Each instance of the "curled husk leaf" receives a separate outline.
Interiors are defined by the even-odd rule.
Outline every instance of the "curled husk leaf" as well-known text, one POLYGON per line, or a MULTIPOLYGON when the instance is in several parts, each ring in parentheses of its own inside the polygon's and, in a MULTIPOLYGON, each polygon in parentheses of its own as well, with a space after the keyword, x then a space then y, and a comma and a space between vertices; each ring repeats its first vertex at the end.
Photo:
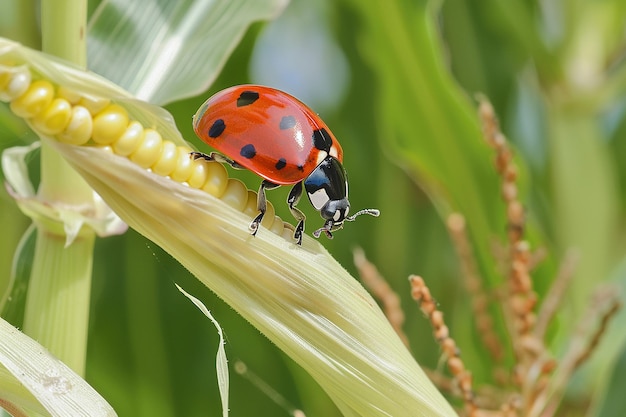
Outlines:
POLYGON ((90 204, 79 207, 75 206, 67 206, 59 203, 42 201, 34 190, 28 174, 28 168, 25 160, 28 154, 39 147, 40 143, 36 142, 29 146, 8 148, 2 154, 2 168, 6 178, 6 187, 8 192, 16 201, 21 210, 37 223, 48 222, 49 228, 59 224, 63 226, 63 231, 58 231, 60 235, 66 235, 66 246, 72 243, 81 230, 83 225, 87 225, 101 237, 122 234, 127 230, 127 226, 106 204, 97 194, 93 192, 93 198, 90 204))
POLYGON ((126 160, 91 147, 83 147, 54 143, 55 147, 128 224, 168 251, 206 285, 222 298, 311 374, 335 401, 345 415, 398 415, 453 416, 454 412, 424 374, 393 330, 375 302, 357 281, 326 252, 318 242, 306 236, 301 247, 262 228, 254 238, 248 231, 250 218, 218 199, 203 192, 157 176, 126 160))

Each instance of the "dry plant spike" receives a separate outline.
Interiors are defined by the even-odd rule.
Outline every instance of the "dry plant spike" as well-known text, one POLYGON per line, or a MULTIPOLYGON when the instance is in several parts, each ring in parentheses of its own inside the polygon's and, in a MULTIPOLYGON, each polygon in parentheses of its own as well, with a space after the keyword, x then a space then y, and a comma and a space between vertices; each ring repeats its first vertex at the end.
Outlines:
POLYGON ((0 399, 0 408, 8 413, 10 413, 11 416, 16 417, 28 417, 28 414, 27 414, 19 407, 11 402, 4 399, 0 399))
POLYGON ((405 320, 405 316, 401 306, 400 298, 393 290, 379 272, 375 265, 368 261, 362 248, 355 248, 353 252, 353 259, 362 281, 376 299, 382 303, 384 313, 393 328, 401 339, 405 346, 409 347, 409 342, 407 337, 402 328, 405 320))
POLYGON ((462 275, 466 289, 472 298, 472 308, 478 332, 486 348, 494 359, 496 363, 501 363, 504 356, 504 350, 502 344, 494 330, 493 319, 488 309, 489 298, 482 286, 482 282, 479 276, 474 256, 467 235, 465 220, 461 214, 457 213, 452 213, 447 220, 447 226, 452 239, 453 244, 460 260, 462 275))
POLYGON ((512 247, 521 240, 524 233, 525 219, 525 211, 523 205, 518 199, 518 191, 516 182, 517 178, 517 168, 513 162, 513 156, 505 137, 500 131, 498 121, 491 103, 484 97, 479 97, 479 114, 482 124, 484 137, 487 142, 496 152, 495 165, 497 173, 502 177, 502 195, 506 205, 507 223, 509 242, 512 247))
POLYGON ((545 416, 551 416, 551 410, 556 410, 561 401, 567 385, 573 373, 589 358, 591 353, 597 346, 602 336, 605 332, 609 321, 618 311, 621 307, 621 303, 615 290, 612 286, 606 286, 596 291, 582 321, 570 341, 568 349, 559 364, 549 385, 545 387, 533 403, 528 413, 528 417, 545 416))
POLYGON ((453 377, 461 392, 461 396, 464 402, 467 417, 479 417, 480 415, 475 402, 475 398, 472 386, 472 378, 471 374, 465 367, 455 342, 449 335, 449 331, 444 321, 442 312, 437 309, 436 303, 432 297, 428 288, 422 278, 416 275, 412 275, 408 278, 411 284, 411 295, 413 299, 420 303, 420 309, 429 319, 433 328, 434 335, 441 348, 448 367, 453 377))
POLYGON ((532 280, 529 274, 529 247, 528 243, 524 241, 520 241, 515 246, 512 251, 511 269, 509 282, 510 288, 510 296, 509 303, 516 318, 516 329, 520 337, 526 337, 534 327, 535 323, 534 309, 536 302, 536 295, 532 290, 532 280))
POLYGON ((611 318, 615 316, 620 309, 622 305, 616 294, 610 286, 604 294, 600 294, 594 304, 598 306, 597 313, 601 314, 599 324, 589 339, 586 348, 580 352, 580 353, 573 363, 572 372, 579 368, 590 356, 591 354, 597 347, 601 338, 604 334, 611 318), (607 305, 609 306, 603 313, 599 311, 601 307, 607 305), (609 301, 605 299, 609 297, 609 301))
MULTIPOLYGON (((497 409, 501 406, 501 399, 511 395, 505 390, 495 386, 487 385, 480 387, 475 393, 474 402, 477 408, 473 417, 483 417, 487 416, 502 417, 507 417, 502 412, 497 409)), ((459 398, 463 398, 462 392, 455 379, 449 377, 438 371, 426 368, 423 369, 427 376, 440 391, 459 398)), ((515 413, 513 416, 518 417, 515 413)))
POLYGON ((535 269, 537 265, 544 261, 547 257, 548 256, 548 252, 546 248, 544 247, 539 247, 532 253, 531 258, 529 263, 529 267, 531 271, 535 269))
POLYGON ((530 250, 529 244, 523 240, 525 223, 525 211, 522 203, 518 200, 517 179, 517 169, 513 162, 513 156, 505 138, 499 128, 499 124, 491 103, 484 97, 479 97, 479 113, 482 123, 484 136, 487 142, 496 152, 495 164, 496 170, 502 179, 502 194, 506 207, 509 254, 508 295, 504 302, 504 307, 506 311, 505 318, 510 320, 509 327, 517 363, 515 370, 514 380, 520 384, 528 383, 528 371, 535 360, 541 356, 545 350, 542 340, 536 338, 533 334, 536 323, 536 317, 534 311, 537 300, 530 274, 532 256, 530 250), (537 349, 528 349, 529 346, 540 347, 537 349))
POLYGON ((549 324, 559 307, 566 291, 574 275, 575 269, 578 263, 579 257, 578 250, 570 249, 566 253, 560 265, 559 270, 548 292, 544 298, 540 307, 534 332, 535 336, 540 339, 543 339, 547 330, 549 324))
MULTIPOLYGON (((530 273, 535 264, 529 245, 524 239, 526 217, 524 207, 518 198, 517 177, 517 169, 513 162, 513 155, 501 131, 493 108, 486 98, 480 97, 479 112, 486 141, 496 152, 495 167, 502 180, 502 196, 506 206, 506 213, 509 251, 508 264, 507 294, 503 301, 503 306, 511 338, 516 361, 513 371, 513 380, 520 388, 519 401, 511 405, 511 412, 519 411, 525 415, 531 410, 536 409, 537 400, 544 396, 557 363, 545 347, 543 337, 538 337, 535 331, 537 324, 537 317, 535 313, 537 298, 530 273)), ((548 321, 553 314, 549 305, 542 319, 548 321)), ((544 335, 546 323, 542 322, 540 331, 544 335)))

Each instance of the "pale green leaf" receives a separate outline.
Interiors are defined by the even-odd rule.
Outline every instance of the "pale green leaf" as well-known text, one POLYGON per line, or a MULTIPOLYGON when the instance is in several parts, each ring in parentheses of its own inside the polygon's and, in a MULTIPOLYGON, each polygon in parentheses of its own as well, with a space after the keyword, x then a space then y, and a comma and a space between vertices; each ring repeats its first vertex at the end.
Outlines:
POLYGON ((4 320, 0 318, 0 398, 22 411, 33 411, 39 414, 57 416, 116 416, 115 410, 84 380, 63 363, 53 356, 42 346, 19 331, 4 320))
POLYGON ((90 21, 88 32, 88 64, 89 68, 122 86, 139 98, 155 103, 162 104, 204 92, 218 74, 229 55, 239 42, 248 26, 255 21, 275 17, 283 8, 288 0, 188 0, 180 1, 158 0, 111 0, 103 2, 90 21))
POLYGON ((35 196, 35 190, 28 176, 28 168, 26 160, 26 155, 40 147, 40 143, 36 142, 28 146, 20 147, 15 147, 4 150, 1 157, 2 167, 6 180, 16 194, 26 196, 35 196))
POLYGON ((223 417, 227 417, 229 409, 228 406, 229 384, 228 362, 225 351, 225 341, 222 328, 218 321, 213 316, 203 303, 198 299, 185 291, 180 286, 176 284, 177 289, 190 300, 214 325, 218 331, 219 339, 219 344, 216 356, 216 370, 218 382, 218 387, 222 404, 222 413, 223 417))

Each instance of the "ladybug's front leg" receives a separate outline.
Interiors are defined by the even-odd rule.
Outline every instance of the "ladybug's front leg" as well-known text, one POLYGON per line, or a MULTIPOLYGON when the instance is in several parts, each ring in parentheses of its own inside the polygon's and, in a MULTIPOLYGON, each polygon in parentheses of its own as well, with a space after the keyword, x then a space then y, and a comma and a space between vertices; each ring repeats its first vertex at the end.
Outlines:
POLYGON ((301 245, 304 231, 305 221, 306 217, 303 212, 298 209, 296 205, 299 201, 302 194, 303 188, 302 181, 293 186, 289 194, 287 201, 291 212, 294 217, 298 222, 293 235, 295 240, 298 245, 301 245))
POLYGON ((266 211, 267 206, 266 199, 266 195, 265 190, 278 188, 278 185, 264 179, 260 185, 257 197, 257 207, 260 213, 256 216, 250 224, 249 227, 252 235, 256 235, 266 211))
POLYGON ((332 231, 335 230, 334 224, 333 220, 327 220, 322 228, 316 230, 313 234, 314 238, 319 238, 323 231, 326 235, 328 239, 333 239, 332 231))
POLYGON ((206 154, 201 152, 194 152, 196 151, 190 153, 191 158, 195 160, 199 159, 203 159, 209 161, 213 161, 221 163, 225 163, 236 169, 246 169, 235 161, 217 152, 211 152, 210 154, 206 154))

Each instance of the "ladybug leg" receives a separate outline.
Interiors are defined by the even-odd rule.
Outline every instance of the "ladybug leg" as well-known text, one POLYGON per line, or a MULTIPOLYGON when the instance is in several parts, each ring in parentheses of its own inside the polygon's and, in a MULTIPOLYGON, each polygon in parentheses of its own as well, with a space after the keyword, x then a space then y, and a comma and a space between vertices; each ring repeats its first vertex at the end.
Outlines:
POLYGON ((295 240, 298 245, 302 245, 302 239, 304 231, 305 221, 306 217, 303 212, 299 210, 296 206, 299 201, 303 191, 303 186, 301 181, 293 186, 289 194, 287 201, 290 210, 295 219, 299 221, 296 227, 293 235, 295 240))
POLYGON ((333 239, 333 236, 332 231, 334 230, 333 225, 333 221, 331 220, 327 220, 322 228, 318 229, 313 234, 313 236, 318 239, 323 231, 326 235, 328 239, 333 239))
POLYGON ((210 154, 206 154, 201 152, 191 152, 190 154, 191 158, 195 160, 199 159, 203 159, 207 161, 213 161, 221 163, 225 163, 236 169, 246 169, 235 161, 219 153, 215 152, 211 152, 210 154))
POLYGON ((265 214, 267 206, 266 199, 266 195, 265 190, 269 190, 274 189, 280 186, 264 179, 260 185, 257 197, 257 207, 260 213, 256 216, 250 224, 249 227, 252 235, 256 235, 265 214))

